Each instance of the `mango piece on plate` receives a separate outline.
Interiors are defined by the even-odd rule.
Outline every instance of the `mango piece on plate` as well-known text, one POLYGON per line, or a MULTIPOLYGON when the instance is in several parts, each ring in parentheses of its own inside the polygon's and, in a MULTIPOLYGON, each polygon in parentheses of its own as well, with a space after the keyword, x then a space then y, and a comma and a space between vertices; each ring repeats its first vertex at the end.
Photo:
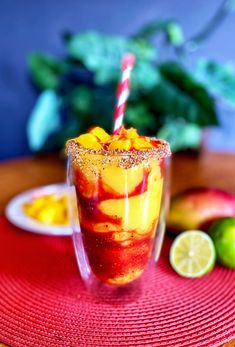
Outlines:
POLYGON ((38 213, 36 219, 41 222, 45 224, 54 224, 55 219, 56 219, 57 210, 58 206, 54 203, 53 205, 51 202, 51 204, 47 206, 40 211, 38 213))
POLYGON ((102 143, 107 143, 111 138, 111 137, 105 130, 100 127, 96 127, 90 130, 90 134, 92 134, 96 136, 102 143))
POLYGON ((59 196, 55 194, 51 194, 43 196, 36 197, 31 201, 23 204, 23 210, 28 216, 41 222, 48 225, 68 225, 68 212, 67 210, 68 202, 66 194, 59 196))
POLYGON ((139 185, 143 181, 144 170, 142 165, 131 167, 133 168, 125 169, 114 165, 110 165, 103 168, 105 169, 101 173, 101 178, 102 184, 104 188, 107 192, 113 193, 114 192, 119 195, 129 194, 134 191, 135 187, 139 185))
POLYGON ((102 149, 102 146, 98 141, 97 137, 95 135, 88 133, 87 134, 83 134, 76 138, 75 139, 76 142, 82 146, 86 148, 91 149, 97 150, 102 149))
POLYGON ((109 148, 109 149, 114 150, 118 149, 119 150, 123 150, 127 151, 130 150, 131 146, 131 140, 129 139, 125 139, 127 140, 116 140, 110 143, 109 148))
POLYGON ((44 207, 46 202, 47 202, 47 198, 45 197, 38 197, 29 202, 24 203, 23 206, 24 212, 29 216, 34 218, 41 209, 42 208, 44 207))

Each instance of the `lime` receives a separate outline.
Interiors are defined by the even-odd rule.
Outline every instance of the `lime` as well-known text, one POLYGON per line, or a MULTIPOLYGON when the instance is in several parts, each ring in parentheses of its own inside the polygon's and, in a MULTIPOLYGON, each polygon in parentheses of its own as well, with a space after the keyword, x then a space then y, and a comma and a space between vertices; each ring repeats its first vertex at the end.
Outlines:
POLYGON ((189 230, 191 231, 186 231, 177 236, 172 245, 170 251, 170 261, 171 265, 176 272, 183 277, 194 278, 200 277, 206 274, 212 270, 215 264, 216 256, 215 248, 211 239, 207 234, 201 231, 197 230, 189 230))
POLYGON ((213 240, 215 247, 218 259, 219 262, 223 265, 231 268, 235 268, 235 217, 229 217, 223 218, 218 220, 214 222, 209 230, 209 233, 213 240))

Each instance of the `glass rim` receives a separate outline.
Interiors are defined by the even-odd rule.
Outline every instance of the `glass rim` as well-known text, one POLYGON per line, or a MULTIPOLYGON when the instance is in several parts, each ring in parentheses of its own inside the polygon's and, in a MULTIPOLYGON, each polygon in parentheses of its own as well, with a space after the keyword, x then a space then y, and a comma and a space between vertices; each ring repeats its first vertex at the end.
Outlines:
POLYGON ((153 157, 153 158, 158 157, 158 159, 166 158, 172 155, 169 143, 165 140, 152 137, 150 139, 158 141, 160 146, 159 147, 155 147, 148 149, 142 149, 138 150, 134 149, 130 151, 124 150, 120 150, 116 149, 114 150, 106 149, 108 150, 102 149, 94 149, 86 148, 80 145, 73 139, 68 140, 66 144, 66 150, 67 156, 75 156, 80 154, 84 155, 88 155, 106 157, 132 157, 139 156, 148 158, 153 157))

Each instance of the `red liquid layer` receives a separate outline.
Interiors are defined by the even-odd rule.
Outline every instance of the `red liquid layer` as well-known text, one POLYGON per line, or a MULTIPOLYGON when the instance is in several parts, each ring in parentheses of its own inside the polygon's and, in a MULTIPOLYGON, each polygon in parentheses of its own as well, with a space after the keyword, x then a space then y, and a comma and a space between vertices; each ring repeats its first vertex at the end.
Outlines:
POLYGON ((117 242, 113 241, 113 232, 97 233, 82 228, 82 230, 86 252, 87 252, 91 268, 96 276, 103 282, 111 284, 122 284, 127 283, 141 274, 145 267, 149 259, 151 253, 153 241, 152 236, 147 236, 143 237, 138 240, 132 239, 134 240, 128 240, 121 242, 117 242))

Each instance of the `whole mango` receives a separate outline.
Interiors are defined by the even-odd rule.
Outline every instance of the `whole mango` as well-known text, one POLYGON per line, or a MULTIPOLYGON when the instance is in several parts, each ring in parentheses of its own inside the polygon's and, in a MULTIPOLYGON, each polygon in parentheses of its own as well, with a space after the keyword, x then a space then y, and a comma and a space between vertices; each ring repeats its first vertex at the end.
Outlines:
POLYGON ((235 216, 235 196, 221 189, 204 187, 202 188, 195 188, 186 190, 174 196, 171 201, 170 208, 167 220, 167 226, 170 231, 178 233, 184 230, 196 229, 207 230, 211 223, 219 218, 235 216))

